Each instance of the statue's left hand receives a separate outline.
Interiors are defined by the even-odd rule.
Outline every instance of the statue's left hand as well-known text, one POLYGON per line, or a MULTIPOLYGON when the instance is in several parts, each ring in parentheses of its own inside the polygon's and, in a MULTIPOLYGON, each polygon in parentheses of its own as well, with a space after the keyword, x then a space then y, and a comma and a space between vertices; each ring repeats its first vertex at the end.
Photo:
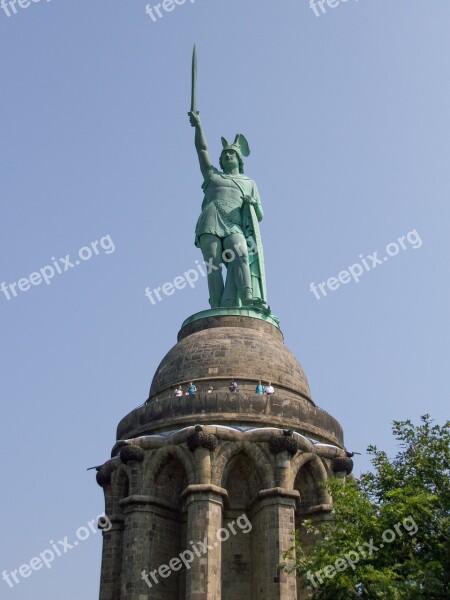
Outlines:
POLYGON ((256 202, 251 196, 246 194, 240 197, 246 202, 252 205, 255 205, 256 203, 256 202))

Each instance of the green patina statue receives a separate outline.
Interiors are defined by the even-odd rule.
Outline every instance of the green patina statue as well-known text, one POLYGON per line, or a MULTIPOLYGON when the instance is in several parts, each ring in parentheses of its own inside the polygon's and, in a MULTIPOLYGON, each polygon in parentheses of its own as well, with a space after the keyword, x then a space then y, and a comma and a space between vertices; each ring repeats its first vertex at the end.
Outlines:
POLYGON ((247 157, 251 153, 246 139, 242 134, 236 135, 235 141, 231 144, 222 137, 222 150, 219 161, 221 172, 213 166, 208 151, 208 147, 196 106, 196 53, 194 49, 192 76, 192 100, 189 115, 191 125, 195 128, 195 144, 204 181, 202 187, 204 194, 202 210, 196 226, 195 237, 195 245, 201 249, 208 271, 209 300, 211 308, 228 307, 252 307, 270 311, 266 302, 266 286, 264 268, 263 252, 258 223, 264 216, 256 184, 253 180, 244 175, 243 157, 247 157), (222 274, 222 265, 226 265, 227 273, 225 285, 222 274))

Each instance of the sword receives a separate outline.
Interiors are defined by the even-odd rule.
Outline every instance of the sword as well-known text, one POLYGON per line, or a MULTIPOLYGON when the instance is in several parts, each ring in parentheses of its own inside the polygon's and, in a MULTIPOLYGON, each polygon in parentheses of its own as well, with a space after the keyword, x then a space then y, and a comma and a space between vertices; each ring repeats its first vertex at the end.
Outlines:
POLYGON ((199 114, 196 103, 197 97, 197 54, 196 47, 194 44, 192 59, 192 71, 191 94, 191 112, 195 114, 199 114))

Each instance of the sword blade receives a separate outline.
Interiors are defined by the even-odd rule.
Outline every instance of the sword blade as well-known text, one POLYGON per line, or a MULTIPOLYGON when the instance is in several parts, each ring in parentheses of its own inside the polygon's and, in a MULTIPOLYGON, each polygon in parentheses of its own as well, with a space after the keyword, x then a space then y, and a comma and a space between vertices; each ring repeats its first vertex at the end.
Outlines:
POLYGON ((191 112, 197 113, 197 107, 196 103, 197 97, 197 54, 196 47, 194 44, 192 59, 192 74, 191 97, 191 112))

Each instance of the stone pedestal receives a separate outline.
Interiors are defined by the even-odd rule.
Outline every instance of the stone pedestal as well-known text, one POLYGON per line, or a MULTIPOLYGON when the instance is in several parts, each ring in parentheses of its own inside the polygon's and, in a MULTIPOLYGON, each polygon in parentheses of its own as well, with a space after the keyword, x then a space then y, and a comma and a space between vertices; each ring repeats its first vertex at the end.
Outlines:
POLYGON ((313 403, 303 368, 283 343, 283 337, 276 323, 251 310, 211 314, 207 311, 186 321, 178 336, 178 342, 166 355, 156 371, 147 402, 120 421, 113 457, 101 467, 96 479, 104 489, 106 512, 114 525, 104 536, 100 600, 285 600, 299 600, 305 597, 294 576, 279 570, 283 552, 292 546, 294 530, 311 513, 316 520, 328 518, 331 507, 321 485, 330 476, 346 477, 350 469, 339 422, 313 403), (174 398, 174 388, 194 381, 198 389, 197 397, 174 398), (272 382, 276 391, 272 397, 255 395, 255 387, 259 380, 272 382), (239 393, 228 392, 231 378, 238 380, 239 393))

